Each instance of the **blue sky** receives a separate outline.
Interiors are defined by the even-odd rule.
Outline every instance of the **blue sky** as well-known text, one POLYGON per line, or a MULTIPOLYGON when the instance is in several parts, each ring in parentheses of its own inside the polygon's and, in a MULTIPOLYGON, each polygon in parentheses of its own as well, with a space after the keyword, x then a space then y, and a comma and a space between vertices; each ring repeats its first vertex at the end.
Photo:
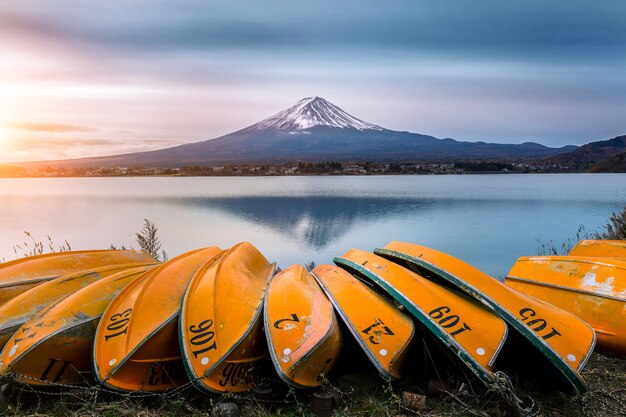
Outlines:
POLYGON ((88 156, 152 149, 221 136, 272 115, 306 96, 321 96, 360 118, 388 128, 459 139, 517 143, 531 140, 553 146, 582 143, 626 134, 626 2, 620 1, 424 1, 218 1, 110 1, 104 2, 24 0, 0 4, 0 161, 10 161, 88 156))

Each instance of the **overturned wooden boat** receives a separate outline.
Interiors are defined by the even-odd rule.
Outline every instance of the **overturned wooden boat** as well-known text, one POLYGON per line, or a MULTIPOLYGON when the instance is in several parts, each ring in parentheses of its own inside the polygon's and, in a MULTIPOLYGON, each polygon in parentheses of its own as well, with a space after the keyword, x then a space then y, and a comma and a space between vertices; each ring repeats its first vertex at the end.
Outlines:
POLYGON ((365 279, 376 283, 407 309, 423 326, 431 332, 460 359, 462 363, 474 373, 479 380, 488 385, 496 381, 493 368, 496 359, 507 337, 507 327, 504 321, 483 306, 448 289, 441 287, 413 272, 375 254, 359 250, 351 249, 342 256, 334 259, 336 264, 365 279))
POLYGON ((88 285, 108 276, 143 265, 141 264, 125 264, 98 268, 67 275, 51 280, 27 290, 8 301, 0 307, 0 350, 20 326, 30 318, 50 304, 88 285))
POLYGON ((414 324, 410 317, 403 313, 392 303, 344 270, 334 265, 320 265, 313 270, 313 274, 352 334, 381 375, 386 379, 395 380, 400 378, 400 371, 414 334, 414 324))
MULTIPOLYGON (((400 242, 393 242, 381 249, 376 249, 375 253, 408 267, 432 280, 451 287, 486 305, 502 318, 533 347, 530 351, 538 352, 546 359, 546 366, 555 371, 551 376, 563 385, 564 389, 574 392, 585 392, 586 384, 580 373, 591 353, 595 344, 595 333, 589 325, 575 316, 559 308, 528 296, 496 280, 465 262, 444 253, 419 245, 400 242)), ((522 361, 525 354, 531 354, 522 348, 516 361, 522 361)))
POLYGON ((270 282, 265 299, 264 312, 264 326, 271 358, 277 373, 284 382, 299 388, 312 388, 320 386, 338 358, 342 344, 342 337, 332 305, 312 275, 301 265, 293 265, 274 276, 270 282))
POLYGON ((93 383, 92 348, 97 325, 105 309, 116 294, 130 282, 143 279, 155 265, 127 269, 99 280, 50 305, 24 323, 8 342, 0 357, 0 375, 11 378, 15 381, 32 385, 46 385, 55 383, 76 385, 93 383))
POLYGON ((571 256, 600 257, 605 257, 626 258, 626 240, 580 240, 572 249, 569 254, 571 256))
POLYGON ((96 379, 105 385, 123 391, 136 391, 157 392, 164 391, 180 386, 188 381, 182 364, 178 342, 178 317, 183 296, 188 283, 200 267, 217 259, 223 252, 219 247, 209 247, 185 253, 161 265, 149 273, 146 278, 129 284, 114 298, 104 313, 99 323, 94 341, 93 363, 96 379))
POLYGON ((188 287, 183 300, 179 328, 181 349, 185 366, 190 379, 199 389, 211 393, 248 391, 255 383, 255 369, 261 360, 267 358, 267 346, 263 339, 261 314, 267 286, 274 273, 275 265, 269 263, 256 247, 247 242, 242 242, 232 247, 217 261, 210 265, 205 265, 193 278, 188 287))
POLYGON ((548 257, 520 257, 506 276, 506 284, 526 294, 559 307, 577 316, 592 326, 597 336, 597 344, 599 348, 626 356, 626 263, 613 259, 566 256, 550 256, 548 257))
POLYGON ((134 263, 143 264, 156 262, 147 252, 131 250, 89 250, 87 251, 76 251, 62 252, 28 257, 0 264, 0 305, 31 288, 50 280, 74 273, 100 267, 114 265, 134 263))

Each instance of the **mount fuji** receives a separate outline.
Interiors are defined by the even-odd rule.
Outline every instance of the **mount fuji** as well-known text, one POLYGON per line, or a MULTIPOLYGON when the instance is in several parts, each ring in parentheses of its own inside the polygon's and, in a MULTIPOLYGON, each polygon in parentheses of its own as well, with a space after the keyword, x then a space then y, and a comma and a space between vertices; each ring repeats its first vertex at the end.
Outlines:
POLYGON ((120 155, 38 163, 42 165, 72 167, 120 166, 171 167, 232 163, 262 163, 269 162, 280 163, 298 161, 366 161, 384 162, 413 161, 469 160, 486 159, 546 158, 572 151, 577 147, 550 148, 537 143, 505 144, 478 142, 465 142, 452 139, 440 139, 426 135, 390 130, 354 117, 337 106, 320 97, 310 97, 301 100, 285 110, 241 130, 213 139, 159 150, 120 155))

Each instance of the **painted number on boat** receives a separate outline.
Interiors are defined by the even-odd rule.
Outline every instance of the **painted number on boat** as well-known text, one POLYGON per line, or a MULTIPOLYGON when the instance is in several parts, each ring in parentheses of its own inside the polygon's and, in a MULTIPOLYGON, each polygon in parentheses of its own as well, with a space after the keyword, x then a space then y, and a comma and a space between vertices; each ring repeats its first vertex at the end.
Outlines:
POLYGON ((191 325, 188 329, 190 333, 194 334, 189 340, 190 345, 202 347, 200 349, 192 351, 195 359, 199 355, 208 351, 217 349, 216 341, 214 339, 215 333, 212 329, 214 322, 210 318, 201 322, 197 325, 191 325))
MULTIPOLYGON (((447 306, 442 306, 437 308, 436 308, 429 312, 430 317, 437 321, 442 328, 446 329, 450 329, 459 325, 460 320, 459 316, 455 314, 451 314, 451 309, 447 306)), ((472 330, 464 321, 460 326, 460 327, 449 333, 450 335, 454 337, 466 331, 470 331, 472 330)))
POLYGON ((176 380, 180 379, 181 371, 180 363, 176 361, 169 361, 165 362, 155 362, 151 367, 148 373, 148 384, 152 386, 163 384, 167 385, 175 383, 176 380))
POLYGON ((109 320, 111 322, 107 325, 106 330, 113 333, 105 335, 105 342, 108 342, 110 339, 127 333, 128 329, 128 324, 130 320, 130 316, 133 308, 129 308, 120 313, 113 314, 109 320))
POLYGON ((49 381, 49 377, 50 377, 54 369, 54 376, 51 381, 55 383, 62 379, 63 375, 72 362, 70 361, 66 361, 50 358, 47 366, 41 375, 39 380, 45 381, 49 381))
POLYGON ((278 320, 273 324, 274 328, 279 329, 283 329, 287 326, 282 326, 280 325, 284 322, 292 322, 297 323, 300 321, 296 313, 292 313, 290 318, 287 318, 278 320))
MULTIPOLYGON (((524 308, 519 311, 522 321, 526 322, 526 325, 534 331, 539 333, 544 331, 548 325, 546 320, 541 318, 536 318, 536 313, 533 309, 529 308, 524 308)), ((551 331, 547 331, 542 337, 545 341, 555 336, 562 336, 554 327, 551 327, 551 331)))
POLYGON ((376 319, 375 323, 364 329, 361 332, 368 335, 370 343, 375 344, 379 344, 381 336, 386 335, 394 335, 394 332, 379 319, 376 319))
POLYGON ((239 384, 245 384, 246 382, 253 372, 254 364, 238 363, 228 363, 225 367, 222 372, 222 378, 219 382, 219 386, 225 387, 229 385, 233 387, 239 384))

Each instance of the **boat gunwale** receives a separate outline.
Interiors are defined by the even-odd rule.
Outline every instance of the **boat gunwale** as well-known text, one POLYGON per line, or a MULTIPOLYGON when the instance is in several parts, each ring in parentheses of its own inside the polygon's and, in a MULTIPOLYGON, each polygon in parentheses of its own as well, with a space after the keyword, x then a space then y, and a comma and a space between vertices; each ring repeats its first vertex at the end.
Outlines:
MULTIPOLYGON (((340 267, 345 266, 363 274, 371 279, 375 282, 391 295, 395 299, 406 307, 413 315, 417 319, 430 331, 446 346, 450 348, 453 346, 457 350, 451 349, 456 356, 466 365, 481 382, 488 386, 496 382, 497 378, 494 373, 484 367, 475 359, 471 355, 463 346, 446 332, 441 329, 424 310, 399 291, 385 280, 357 263, 345 258, 336 257, 332 260, 340 267)), ((493 353, 492 360, 494 360, 508 335, 508 328, 505 323, 505 328, 504 335, 497 350, 493 353)))
POLYGON ((44 283, 59 278, 61 278, 69 274, 61 275, 45 277, 40 277, 32 279, 27 279, 20 281, 16 281, 0 282, 0 289, 13 287, 17 287, 23 285, 27 285, 34 284, 40 282, 44 283))
MULTIPOLYGON (((33 290, 42 291, 41 286, 48 285, 51 287, 59 284, 56 280, 64 278, 75 280, 83 279, 93 274, 99 275, 95 280, 80 288, 60 294, 60 298, 48 304, 44 304, 40 310, 29 316, 28 315, 20 314, 18 321, 11 322, 0 320, 0 333, 16 327, 18 328, 41 312, 83 289, 108 277, 123 273, 134 269, 155 266, 159 263, 131 263, 129 264, 118 264, 95 268, 59 276, 43 283, 35 287, 31 288, 9 300, 0 306, 0 310, 4 309, 10 303, 20 297, 27 296, 33 290), (100 274, 108 272, 113 269, 121 269, 117 272, 103 276, 100 274)), ((41 300, 35 299, 37 305, 41 305, 41 300)), ((16 316, 12 316, 10 319, 16 316)))
MULTIPOLYGON (((593 339, 588 351, 577 369, 569 366, 564 360, 545 340, 541 339, 508 310, 502 306, 489 296, 472 285, 450 273, 429 262, 417 257, 397 251, 383 248, 375 248, 374 253, 388 256, 413 263, 426 269, 452 284, 471 297, 479 301, 494 311, 510 325, 512 326, 544 354, 564 376, 576 393, 583 393, 587 391, 587 386, 585 381, 579 373, 584 367, 589 359, 594 349, 597 338, 595 332, 587 323, 583 322, 591 331, 593 335, 593 339)), ((517 292, 517 290, 507 286, 507 288, 517 292)))
MULTIPOLYGON (((197 375, 191 364, 191 360, 188 354, 185 335, 184 308, 187 304, 187 298, 190 293, 189 289, 194 281, 193 277, 189 282, 185 291, 181 304, 180 314, 178 319, 179 329, 179 345, 183 364, 189 378, 193 385, 202 391, 212 394, 220 394, 224 392, 212 389, 200 381, 209 376, 215 371, 217 367, 227 360, 227 359, 248 335, 252 332, 253 328, 257 325, 263 310, 264 300, 262 299, 257 308, 249 326, 241 337, 231 346, 227 352, 207 370, 205 371, 203 376, 197 375)), ((207 269, 213 266, 216 261, 220 261, 236 246, 240 245, 240 243, 229 249, 221 252, 221 256, 217 257, 208 265, 203 265, 196 271, 196 275, 202 269, 207 269)), ((269 278, 264 290, 263 299, 265 297, 269 283, 277 271, 276 262, 270 264, 270 269, 269 278)), ((220 265, 215 265, 216 269, 220 265)))
MULTIPOLYGON (((332 292, 325 284, 320 276, 316 272, 312 271, 311 273, 316 279, 324 291, 334 307, 348 328, 350 332, 355 338, 370 360, 384 379, 394 381, 400 380, 400 376, 396 377, 392 373, 387 371, 386 367, 382 364, 370 348, 360 336, 360 334, 355 325, 349 318, 332 292)), ((415 334, 415 325, 413 321, 410 317, 405 317, 411 322, 411 333, 405 342, 394 356, 391 363, 395 363, 397 359, 408 347, 411 343, 415 334)), ((393 304, 389 303, 389 305, 397 309, 393 304)), ((388 301, 381 297, 384 301, 388 303, 388 301)), ((405 314, 398 310, 401 314, 405 314)))
POLYGON ((529 262, 536 261, 559 262, 591 264, 614 268, 620 270, 626 270, 626 257, 604 256, 574 255, 539 255, 535 256, 523 256, 518 258, 516 262, 529 262))
POLYGON ((536 280, 507 275, 504 280, 510 280, 528 283, 533 284, 537 284, 537 286, 544 286, 544 287, 560 289, 573 292, 591 296, 595 296, 611 300, 616 301, 626 302, 626 298, 621 298, 614 296, 594 292, 571 287, 554 284, 536 280))
POLYGON ((40 254, 39 255, 27 256, 12 260, 2 263, 1 269, 5 268, 6 266, 10 266, 34 260, 45 259, 53 257, 58 257, 72 255, 79 255, 87 253, 97 253, 128 252, 143 253, 149 255, 148 253, 142 250, 128 249, 89 249, 85 250, 79 250, 63 251, 40 254))
MULTIPOLYGON (((280 378, 288 384, 301 389, 314 389, 319 386, 310 386, 301 384, 292 379, 290 379, 279 364, 279 360, 274 351, 270 328, 270 324, 268 321, 267 305, 269 297, 269 287, 277 275, 274 275, 268 284, 268 287, 264 298, 263 305, 264 312, 263 319, 265 329, 264 333, 265 333, 269 349, 268 349, 274 366, 280 378)), ((337 320, 334 311, 333 302, 329 300, 331 308, 331 321, 326 332, 320 340, 304 355, 295 363, 291 367, 294 373, 296 369, 312 356, 315 350, 329 339, 332 334, 335 327, 337 333, 340 333, 337 320)), ((319 286, 320 286, 319 282, 314 277, 314 282, 319 286)), ((308 274, 313 275, 313 273, 305 270, 308 274)), ((320 288, 325 296, 326 295, 322 288, 320 288)), ((339 337, 341 342, 341 334, 339 337)))

